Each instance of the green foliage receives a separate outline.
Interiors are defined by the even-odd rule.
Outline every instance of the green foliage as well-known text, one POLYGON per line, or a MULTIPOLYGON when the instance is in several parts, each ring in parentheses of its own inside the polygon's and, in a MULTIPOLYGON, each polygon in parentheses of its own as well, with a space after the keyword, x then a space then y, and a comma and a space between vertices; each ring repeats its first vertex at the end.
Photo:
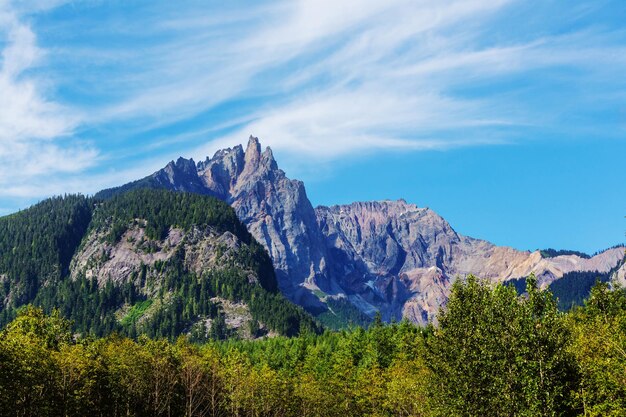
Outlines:
POLYGON ((118 241, 127 226, 136 219, 142 219, 147 221, 145 228, 146 234, 150 239, 161 240, 166 237, 171 227, 177 227, 187 230, 194 226, 201 228, 208 226, 212 227, 219 233, 230 231, 248 245, 253 239, 243 224, 238 220, 234 211, 228 204, 217 199, 196 194, 173 192, 164 190, 140 189, 117 195, 106 201, 96 210, 91 228, 103 228, 110 229, 110 241, 118 241))
POLYGON ((439 325, 420 328, 405 321, 387 326, 377 319, 368 328, 252 341, 222 340, 218 314, 212 341, 197 346, 182 337, 173 342, 140 337, 136 340, 113 335, 102 339, 72 339, 68 323, 55 314, 46 317, 40 309, 28 308, 21 311, 17 319, 0 333, 0 414, 8 416, 237 416, 407 416, 622 416, 626 414, 626 293, 621 289, 610 291, 607 284, 596 284, 586 305, 567 313, 559 313, 551 293, 537 290, 535 278, 528 279, 527 296, 519 297, 513 287, 483 283, 474 277, 454 283, 451 299, 439 317, 439 325))
POLYGON ((235 260, 240 267, 252 270, 259 277, 261 286, 272 293, 279 292, 271 260, 263 248, 250 234, 245 227, 238 219, 234 211, 228 204, 215 198, 190 193, 174 192, 165 190, 139 189, 115 196, 101 204, 94 214, 94 219, 90 226, 91 229, 108 231, 108 241, 117 243, 130 224, 140 219, 146 221, 145 230, 147 237, 154 240, 163 240, 171 228, 176 227, 189 231, 193 226, 201 229, 210 227, 218 233, 231 232, 245 244, 238 252, 235 260))
MULTIPOLYGON (((436 326, 421 329, 407 322, 384 325, 379 317, 371 323, 339 300, 328 302, 334 314, 323 319, 332 326, 345 319, 370 327, 320 334, 321 329, 310 316, 280 295, 268 255, 239 222, 230 207, 214 199, 196 195, 142 189, 96 202, 78 195, 47 200, 23 212, 0 218, 0 276, 1 324, 7 324, 0 333, 0 416, 173 416, 426 416, 445 415, 526 416, 547 415, 626 416, 626 293, 600 282, 590 290, 590 296, 583 306, 561 314, 550 291, 538 291, 534 277, 518 282, 527 284, 523 297, 512 286, 488 285, 473 277, 454 283, 451 297, 436 326), (232 232, 242 241, 241 250, 222 267, 197 274, 186 267, 182 250, 166 261, 142 267, 128 283, 99 282, 81 275, 68 279, 69 263, 87 229, 106 231, 108 242, 117 242, 134 221, 140 221, 150 239, 162 239, 172 226, 188 230, 195 227, 232 232), (254 342, 230 339, 225 317, 214 297, 247 303, 252 315, 251 334, 259 332, 260 322, 278 334, 298 337, 276 337, 254 342), (123 318, 119 318, 122 306, 131 306, 123 318), (43 308, 20 306, 31 302, 43 308), (250 271, 260 279, 251 283, 250 271), (208 333, 204 323, 212 322, 208 333)), ((567 274, 561 285, 551 288, 580 300, 573 287, 589 285, 589 276, 567 274)))
MULTIPOLYGON (((0 327, 14 318, 20 304, 33 303, 50 312, 56 308, 74 323, 73 330, 84 335, 103 336, 115 331, 133 338, 141 334, 173 340, 190 329, 196 321, 217 318, 220 310, 209 301, 212 296, 248 304, 253 318, 279 334, 295 335, 302 331, 319 332, 320 328, 307 313, 284 298, 279 292, 271 260, 261 245, 255 241, 227 204, 211 197, 160 190, 143 189, 117 195, 105 201, 96 201, 94 210, 92 201, 79 196, 51 199, 18 214, 0 219, 0 250, 0 300, 9 299, 10 304, 0 307, 0 327), (205 271, 201 277, 190 271, 184 263, 185 254, 181 249, 168 261, 158 261, 150 267, 144 265, 130 282, 118 283, 106 280, 104 284, 80 275, 69 280, 69 263, 86 231, 99 231, 106 234, 106 241, 111 244, 118 242, 129 226, 134 224, 144 228, 148 239, 142 248, 149 253, 156 249, 155 240, 163 239, 173 227, 189 230, 195 227, 202 230, 208 228, 217 233, 232 232, 242 243, 225 264, 218 269, 205 271), (119 318, 119 310, 128 305, 133 306, 124 317, 119 318), (143 316, 149 306, 157 302, 148 315, 143 316), (251 273, 258 278, 258 282, 250 282, 251 273), (9 277, 2 282, 3 272, 9 277)), ((110 255, 104 249, 98 261, 105 262, 110 255)), ((221 332, 221 338, 229 332, 221 332)))
POLYGON ((543 258, 551 258, 559 256, 574 255, 588 259, 592 257, 588 254, 573 250, 557 250, 550 248, 546 249, 540 250, 540 253, 543 258))
MULTIPOLYGON (((73 340, 62 337, 58 345, 44 345, 37 334, 24 330, 23 326, 12 325, 3 331, 0 341, 0 414, 10 416, 82 416, 87 415, 118 416, 305 416, 425 416, 424 388, 428 377, 426 368, 416 358, 423 351, 423 332, 413 325, 404 322, 390 326, 376 325, 372 329, 288 338, 280 337, 257 342, 225 341, 196 346, 181 338, 174 343, 142 337, 134 340, 113 336, 102 339, 73 340)), ((47 317, 40 310, 30 309, 26 315, 36 328, 46 328, 47 317)))
POLYGON ((581 306, 590 295, 592 287, 598 282, 609 282, 612 271, 605 273, 600 273, 596 271, 590 272, 583 272, 575 271, 564 274, 563 277, 551 283, 549 287, 551 291, 558 301, 558 306, 561 311, 565 311, 570 309, 575 306, 581 306))
MULTIPOLYGON (((585 300, 589 297, 592 288, 596 282, 608 282, 615 269, 604 273, 593 271, 575 271, 566 273, 560 278, 552 282, 548 287, 556 300, 560 311, 567 311, 574 307, 583 305, 585 300)), ((526 286, 526 278, 519 278, 508 281, 506 285, 511 285, 516 288, 518 294, 524 294, 526 286)))
POLYGON ((44 315, 42 310, 29 305, 18 310, 17 317, 5 329, 5 333, 19 333, 33 339, 35 339, 49 349, 58 349, 60 344, 67 343, 71 340, 71 323, 62 317, 58 310, 53 310, 52 315, 44 315))
POLYGON ((622 416, 626 414, 626 292, 619 288, 611 292, 606 283, 599 283, 592 289, 590 298, 585 302, 585 307, 575 310, 570 318, 575 340, 569 349, 575 356, 582 376, 580 385, 576 392, 576 398, 581 405, 585 416, 622 416))
POLYGON ((33 301, 41 287, 47 284, 52 286, 67 274, 70 261, 91 219, 92 207, 91 200, 79 195, 70 195, 46 200, 26 210, 0 218, 0 327, 14 317, 16 307, 33 301))
POLYGON ((433 397, 436 411, 441 415, 474 416, 478 415, 509 416, 572 415, 570 394, 577 381, 576 367, 572 355, 568 353, 569 333, 557 309, 551 294, 537 290, 535 277, 528 278, 528 298, 520 298, 513 287, 501 285, 490 286, 469 275, 466 281, 457 280, 453 286, 451 295, 446 308, 439 316, 439 326, 428 343, 427 365, 431 369, 434 383, 433 397))
POLYGON ((141 318, 145 312, 152 304, 153 300, 145 300, 137 303, 132 306, 126 315, 122 318, 121 323, 124 326, 128 326, 137 322, 139 318, 141 318))
POLYGON ((371 318, 370 318, 359 310, 351 303, 345 299, 337 299, 327 298, 326 303, 329 310, 320 314, 315 318, 326 327, 330 329, 338 330, 355 326, 366 326, 371 322, 371 318))

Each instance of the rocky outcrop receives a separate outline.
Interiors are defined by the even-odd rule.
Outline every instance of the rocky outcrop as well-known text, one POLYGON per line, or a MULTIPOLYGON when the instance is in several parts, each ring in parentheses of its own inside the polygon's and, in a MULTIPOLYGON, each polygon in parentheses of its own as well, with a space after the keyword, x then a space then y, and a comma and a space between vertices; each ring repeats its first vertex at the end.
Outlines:
POLYGON ((201 194, 212 194, 204 186, 198 175, 195 162, 191 158, 189 160, 179 157, 176 162, 172 161, 164 168, 156 172, 153 176, 155 182, 162 187, 178 191, 183 191, 201 194))
POLYGON ((616 270, 611 277, 612 284, 618 286, 622 288, 626 288, 626 250, 623 254, 625 258, 621 261, 616 270))
MULTIPOLYGON (((96 278, 101 288, 109 281, 119 284, 133 281, 139 288, 144 288, 144 283, 134 282, 139 279, 141 271, 145 269, 152 278, 159 279, 159 270, 154 268, 156 263, 170 260, 180 248, 184 256, 184 264, 186 269, 200 275, 207 271, 223 268, 240 248, 241 243, 232 232, 217 233, 211 228, 199 229, 195 227, 186 232, 178 228, 171 228, 166 238, 162 240, 154 240, 147 237, 141 220, 137 219, 130 225, 118 242, 110 243, 104 239, 108 231, 93 230, 86 237, 81 247, 72 260, 70 268, 71 275, 74 279, 80 275, 89 279, 96 278)), ((259 281, 250 272, 249 281, 259 281)))

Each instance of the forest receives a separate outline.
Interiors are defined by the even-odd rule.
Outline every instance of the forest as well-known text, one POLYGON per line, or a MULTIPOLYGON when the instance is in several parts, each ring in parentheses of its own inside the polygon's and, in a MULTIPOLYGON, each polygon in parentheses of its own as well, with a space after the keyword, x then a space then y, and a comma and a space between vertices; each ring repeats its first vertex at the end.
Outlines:
POLYGON ((255 324, 260 323, 278 334, 292 336, 302 331, 319 333, 321 328, 308 313, 285 298, 279 291, 271 260, 264 249, 250 234, 229 205, 215 198, 189 193, 179 193, 162 190, 142 189, 114 195, 105 200, 74 195, 48 199, 26 210, 0 218, 0 328, 14 319, 20 306, 32 304, 49 313, 57 307, 62 316, 72 320, 72 332, 100 336, 115 332, 132 338, 140 334, 173 340, 198 322, 209 319, 216 322, 211 335, 195 332, 197 341, 229 337, 219 306, 210 299, 216 297, 247 304, 255 324), (146 234, 145 251, 153 251, 157 241, 164 238, 173 226, 187 231, 193 228, 208 229, 217 234, 231 232, 241 243, 225 265, 204 270, 202 274, 196 274, 184 265, 184 250, 180 248, 171 258, 138 268, 128 281, 100 283, 79 273, 70 278, 70 263, 88 233, 99 232, 102 236, 103 259, 108 245, 116 244, 127 229, 139 222, 146 234), (140 320, 141 315, 153 301, 160 305, 151 315, 140 320), (130 307, 129 313, 120 319, 120 311, 125 307, 130 307), (249 281, 250 272, 256 277, 256 284, 249 281))
POLYGON ((34 306, 24 306, 0 334, 0 412, 4 416, 446 416, 626 416, 626 291, 619 289, 611 290, 606 283, 597 282, 583 306, 561 313, 551 292, 538 290, 535 277, 527 278, 525 295, 519 295, 513 286, 488 283, 472 276, 454 283, 448 305, 439 312, 437 324, 421 328, 407 322, 383 324, 379 317, 367 328, 320 333, 304 332, 296 337, 277 337, 254 341, 230 340, 195 343, 183 335, 172 341, 163 338, 129 337, 112 334, 103 338, 76 337, 69 322, 55 309, 49 315, 34 306))
POLYGON ((551 248, 540 250, 540 253, 543 258, 551 258, 559 256, 575 255, 586 259, 592 258, 590 255, 579 251, 571 250, 558 250, 551 248))

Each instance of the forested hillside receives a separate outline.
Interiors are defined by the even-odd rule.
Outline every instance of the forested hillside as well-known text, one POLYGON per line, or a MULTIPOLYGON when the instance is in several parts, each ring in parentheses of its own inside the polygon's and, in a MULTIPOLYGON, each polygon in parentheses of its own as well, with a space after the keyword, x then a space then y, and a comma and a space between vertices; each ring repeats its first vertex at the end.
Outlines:
POLYGON ((44 284, 54 286, 63 278, 67 276, 71 259, 91 220, 92 212, 92 201, 82 196, 72 195, 48 199, 26 210, 0 218, 0 302, 0 325, 5 324, 12 317, 17 306, 32 302, 44 284))
MULTIPOLYGON (((591 271, 574 271, 565 273, 561 278, 552 282, 548 287, 550 291, 558 302, 558 308, 562 311, 566 311, 578 306, 582 306, 584 302, 590 295, 592 287, 598 282, 603 283, 608 283, 617 270, 626 262, 625 258, 610 270, 605 272, 591 271)), ((520 294, 524 293, 526 286, 526 278, 520 278, 508 281, 508 284, 514 286, 520 294)))
POLYGON ((622 416, 626 414, 626 292, 609 290, 605 284, 596 285, 584 307, 560 314, 551 293, 537 290, 534 278, 528 281, 527 296, 521 298, 511 286, 492 285, 470 277, 465 282, 456 281, 447 308, 439 313, 439 326, 420 328, 405 321, 387 326, 378 319, 367 329, 252 341, 226 341, 196 345, 182 337, 173 342, 142 337, 136 340, 113 336, 102 339, 73 339, 69 323, 56 312, 49 316, 34 308, 27 308, 0 334, 0 413, 4 416, 315 416, 599 416, 622 416))
POLYGON ((3 282, 0 324, 7 324, 20 306, 29 302, 42 307, 47 313, 58 307, 63 316, 72 320, 75 333, 103 336, 114 331, 133 337, 140 334, 175 339, 180 333, 191 334, 199 341, 237 336, 255 337, 268 332, 291 335, 304 331, 317 332, 319 328, 308 314, 288 301, 279 293, 271 261, 262 247, 251 236, 227 204, 210 197, 193 194, 145 189, 121 194, 107 200, 93 199, 77 196, 50 199, 17 214, 0 219, 0 276, 3 282), (238 327, 229 326, 226 307, 234 305, 248 321, 238 327))
POLYGON ((559 256, 563 256, 574 255, 582 258, 588 259, 592 257, 585 253, 579 251, 569 250, 557 250, 550 248, 546 249, 540 250, 540 253, 543 258, 553 258, 559 256))

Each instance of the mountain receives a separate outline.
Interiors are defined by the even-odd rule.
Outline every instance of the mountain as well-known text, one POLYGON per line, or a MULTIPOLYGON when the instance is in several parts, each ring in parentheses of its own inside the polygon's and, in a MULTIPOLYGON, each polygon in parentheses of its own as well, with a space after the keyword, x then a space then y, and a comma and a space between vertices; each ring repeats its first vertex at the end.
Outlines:
POLYGON ((460 235, 440 216, 433 211, 400 201, 363 202, 340 206, 316 208, 318 223, 325 236, 328 252, 332 257, 329 264, 336 266, 332 272, 348 293, 351 301, 365 311, 380 309, 390 318, 407 317, 415 322, 424 323, 433 320, 438 309, 447 299, 451 283, 456 277, 471 274, 496 282, 504 282, 536 273, 543 288, 571 271, 588 271, 609 272, 624 256, 624 248, 613 248, 591 258, 574 255, 562 255, 549 258, 542 257, 539 251, 531 252, 496 246, 488 242, 460 235))
POLYGON ((592 257, 567 251, 521 251, 465 236, 456 232, 447 221, 430 209, 418 207, 403 200, 395 201, 361 202, 339 206, 313 208, 302 182, 290 179, 279 168, 269 147, 262 151, 258 138, 250 137, 245 152, 242 146, 220 150, 212 157, 198 163, 181 158, 150 176, 118 188, 103 191, 96 196, 104 198, 136 188, 161 188, 212 195, 230 204, 253 236, 267 249, 275 268, 279 287, 288 298, 324 319, 365 321, 379 310, 385 320, 406 318, 418 323, 432 322, 439 307, 446 302, 452 280, 471 273, 492 281, 511 281, 536 273, 543 288, 572 271, 608 272, 624 258, 624 248, 614 248, 592 257))
POLYGON ((193 161, 180 158, 148 177, 115 189, 105 190, 97 194, 96 198, 104 198, 138 188, 150 187, 190 191, 189 183, 195 188, 199 182, 203 184, 202 194, 213 195, 230 204, 256 240, 263 244, 272 258, 280 288, 284 294, 297 303, 319 313, 327 308, 310 289, 320 287, 327 291, 342 292, 341 288, 334 283, 326 269, 325 239, 318 227, 316 213, 307 196, 303 182, 289 179, 278 167, 270 148, 262 152, 258 139, 251 136, 245 152, 241 146, 218 151, 214 156, 197 164, 197 169, 194 174, 187 169, 193 161), (185 178, 185 182, 179 182, 178 178, 185 178))
POLYGON ((5 324, 13 318, 18 307, 27 303, 41 304, 47 311, 54 307, 75 322, 75 332, 102 335, 115 331, 132 336, 139 334, 173 339, 181 334, 188 334, 199 341, 209 338, 223 338, 236 334, 242 337, 254 337, 268 333, 295 335, 303 329, 315 333, 320 329, 310 316, 280 295, 271 261, 263 247, 253 238, 229 205, 211 196, 151 189, 136 189, 115 195, 106 200, 73 196, 48 200, 21 212, 0 219, 0 276, 3 284, 0 288, 1 313, 0 324, 5 324))

